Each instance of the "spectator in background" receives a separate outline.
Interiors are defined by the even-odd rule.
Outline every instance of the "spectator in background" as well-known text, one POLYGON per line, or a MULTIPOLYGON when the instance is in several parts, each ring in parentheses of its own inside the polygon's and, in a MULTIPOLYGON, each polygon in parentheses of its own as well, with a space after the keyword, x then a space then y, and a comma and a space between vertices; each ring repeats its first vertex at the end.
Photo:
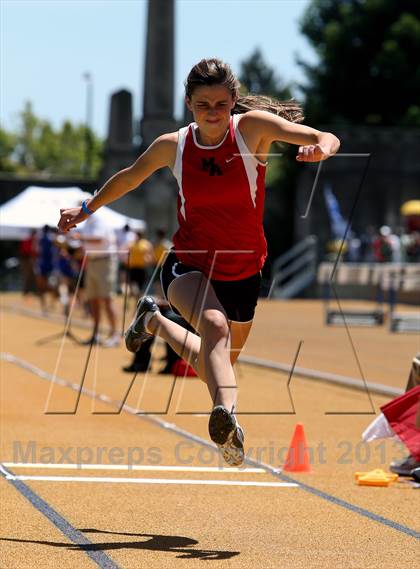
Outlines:
POLYGON ((156 239, 154 247, 154 255, 156 266, 160 267, 166 258, 167 254, 172 247, 172 243, 166 236, 167 230, 163 228, 158 228, 156 231, 156 239))
POLYGON ((36 230, 32 229, 29 235, 19 243, 19 253, 20 265, 22 280, 22 291, 24 297, 29 293, 36 291, 35 272, 36 248, 36 230))
POLYGON ((68 310, 70 301, 70 296, 75 293, 79 275, 80 267, 78 262, 78 258, 81 247, 81 242, 67 239, 67 236, 59 235, 56 240, 56 245, 58 248, 58 268, 59 287, 60 302, 63 304, 66 314, 68 310))
POLYGON ((135 296, 141 295, 146 283, 148 275, 148 269, 153 265, 154 259, 153 246, 151 242, 146 239, 143 231, 136 231, 136 239, 129 249, 128 263, 129 271, 129 281, 131 289, 131 293, 135 296))
POLYGON ((344 241, 343 243, 341 239, 331 239, 326 244, 326 250, 325 261, 330 262, 335 262, 337 258, 337 255, 341 254, 345 257, 347 256, 348 248, 348 241, 344 241))
POLYGON ((116 291, 117 279, 117 265, 116 242, 114 232, 102 222, 99 216, 92 216, 81 226, 79 237, 84 245, 86 257, 85 262, 85 279, 84 288, 85 296, 88 302, 93 320, 93 330, 91 338, 87 340, 84 344, 99 343, 105 347, 111 347, 118 346, 120 342, 120 336, 117 331, 116 320, 116 314, 113 302, 113 295, 116 291), (99 339, 99 327, 101 319, 102 305, 109 322, 110 330, 108 338, 101 343, 99 339))
POLYGON ((37 242, 37 259, 35 271, 36 275, 36 282, 41 304, 41 308, 44 313, 47 313, 46 295, 49 291, 56 296, 57 293, 55 284, 53 281, 53 273, 56 268, 57 258, 57 250, 54 243, 54 233, 48 225, 45 225, 42 230, 37 242))
POLYGON ((347 258, 348 262, 356 263, 360 261, 361 260, 360 255, 361 244, 361 240, 353 234, 349 239, 348 243, 348 247, 347 258))
POLYGON ((362 262, 374 262, 373 243, 376 237, 375 229, 372 225, 368 225, 365 232, 361 235, 360 240, 361 241, 360 248, 360 256, 362 262))
POLYGON ((388 238, 390 243, 392 252, 391 257, 392 262, 396 263, 400 263, 402 261, 401 242, 400 236, 402 232, 399 228, 395 232, 391 231, 388 238))
POLYGON ((375 262, 386 263, 392 261, 392 252, 393 252, 390 238, 391 230, 389 226, 383 226, 380 228, 379 235, 373 240, 373 248, 374 260, 375 262))
POLYGON ((409 200, 402 205, 400 211, 403 218, 404 230, 401 239, 403 259, 406 262, 420 262, 420 200, 409 200))
POLYGON ((165 228, 158 228, 156 231, 156 237, 154 245, 154 268, 153 272, 154 276, 151 293, 160 297, 163 293, 161 288, 160 275, 160 271, 158 270, 165 261, 169 251, 172 247, 172 243, 166 236, 167 232, 165 228))
POLYGON ((420 231, 414 231, 408 235, 404 236, 404 241, 405 257, 407 262, 420 262, 420 231))
POLYGON ((119 271, 118 275, 119 291, 125 291, 126 284, 128 283, 128 262, 129 250, 131 246, 136 240, 136 234, 130 227, 128 223, 121 229, 116 231, 116 235, 119 263, 119 271))

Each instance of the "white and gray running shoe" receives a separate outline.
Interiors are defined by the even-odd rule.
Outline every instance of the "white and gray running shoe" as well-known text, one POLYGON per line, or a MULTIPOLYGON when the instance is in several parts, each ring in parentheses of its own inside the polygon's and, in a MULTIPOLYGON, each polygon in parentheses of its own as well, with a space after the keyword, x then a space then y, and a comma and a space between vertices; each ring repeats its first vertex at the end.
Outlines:
POLYGON ((213 410, 210 416, 209 423, 209 432, 211 440, 216 443, 225 461, 231 466, 240 466, 244 460, 244 434, 242 428, 240 427, 234 414, 229 412, 224 406, 218 404, 213 410))
POLYGON ((125 342, 127 349, 131 352, 137 352, 141 346, 142 343, 146 340, 154 336, 146 331, 146 327, 144 322, 146 314, 150 312, 158 312, 159 308, 153 298, 149 296, 144 297, 140 298, 137 304, 136 312, 133 320, 129 327, 125 333, 125 342))

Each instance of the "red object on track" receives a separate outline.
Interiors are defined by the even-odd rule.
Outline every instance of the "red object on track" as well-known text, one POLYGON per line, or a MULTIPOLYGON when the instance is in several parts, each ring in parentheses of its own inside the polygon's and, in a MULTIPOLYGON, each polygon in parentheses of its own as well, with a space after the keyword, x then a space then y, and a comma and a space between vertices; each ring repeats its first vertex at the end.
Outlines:
POLYGON ((416 415, 418 410, 420 395, 420 384, 380 408, 394 431, 407 447, 412 455, 416 460, 420 460, 420 430, 416 426, 416 415))
POLYGON ((306 441, 303 425, 302 423, 298 423, 295 428, 295 429, 283 469, 285 472, 311 472, 310 463, 309 450, 306 441))
POLYGON ((171 370, 174 375, 180 377, 197 377, 197 375, 194 369, 182 359, 177 359, 174 363, 171 370))

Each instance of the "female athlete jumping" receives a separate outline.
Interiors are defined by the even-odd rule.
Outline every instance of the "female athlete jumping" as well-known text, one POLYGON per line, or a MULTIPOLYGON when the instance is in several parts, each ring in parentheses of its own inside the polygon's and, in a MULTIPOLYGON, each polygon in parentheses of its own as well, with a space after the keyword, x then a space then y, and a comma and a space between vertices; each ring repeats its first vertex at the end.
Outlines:
POLYGON ((192 69, 186 81, 186 104, 193 114, 195 122, 178 131, 159 136, 134 164, 120 171, 107 181, 97 194, 80 208, 62 210, 58 226, 63 232, 73 228, 102 206, 110 203, 136 188, 154 172, 168 166, 179 184, 178 213, 179 228, 173 239, 174 245, 161 269, 162 288, 171 306, 196 330, 197 334, 192 333, 162 315, 153 298, 145 297, 139 300, 135 317, 126 334, 126 346, 131 351, 137 351, 143 341, 153 335, 158 335, 171 345, 180 356, 188 358, 202 380, 206 381, 213 403, 209 424, 210 437, 219 447, 227 463, 237 466, 244 461, 243 432, 234 414, 237 397, 236 382, 233 367, 250 332, 260 287, 261 272, 267 252, 263 229, 264 181, 266 159, 272 143, 278 141, 299 145, 296 160, 303 162, 318 162, 336 154, 340 144, 336 136, 299 124, 303 117, 299 106, 291 101, 283 103, 262 96, 239 97, 239 83, 228 65, 217 59, 200 60, 192 69))

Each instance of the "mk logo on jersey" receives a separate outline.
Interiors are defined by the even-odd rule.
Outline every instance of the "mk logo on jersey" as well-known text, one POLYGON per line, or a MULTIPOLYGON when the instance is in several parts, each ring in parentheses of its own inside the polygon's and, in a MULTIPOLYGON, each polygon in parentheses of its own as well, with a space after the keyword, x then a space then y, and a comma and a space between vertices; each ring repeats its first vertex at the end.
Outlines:
POLYGON ((215 163, 215 159, 216 158, 212 157, 208 159, 202 157, 202 170, 204 171, 208 171, 210 176, 212 176, 216 175, 221 176, 223 173, 219 165, 215 163))

